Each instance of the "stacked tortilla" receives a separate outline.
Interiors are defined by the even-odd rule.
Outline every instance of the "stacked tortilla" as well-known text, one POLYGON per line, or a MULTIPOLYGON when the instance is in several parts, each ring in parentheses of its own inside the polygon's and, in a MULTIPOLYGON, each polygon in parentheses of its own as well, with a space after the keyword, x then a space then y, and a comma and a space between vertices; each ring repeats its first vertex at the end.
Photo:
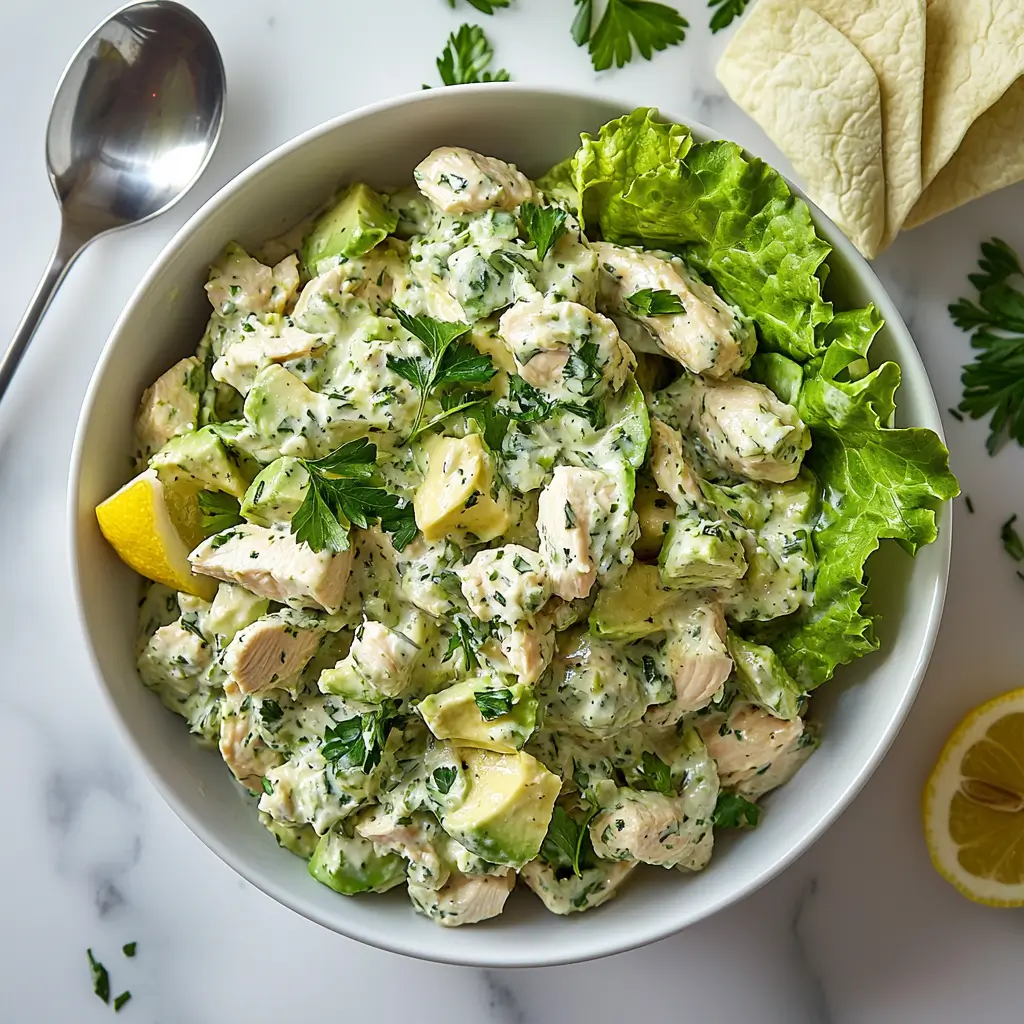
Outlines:
POLYGON ((760 125, 789 158, 814 201, 839 224, 864 255, 872 259, 892 242, 897 233, 1024 177, 1024 0, 760 0, 723 54, 716 73, 728 92, 760 125))

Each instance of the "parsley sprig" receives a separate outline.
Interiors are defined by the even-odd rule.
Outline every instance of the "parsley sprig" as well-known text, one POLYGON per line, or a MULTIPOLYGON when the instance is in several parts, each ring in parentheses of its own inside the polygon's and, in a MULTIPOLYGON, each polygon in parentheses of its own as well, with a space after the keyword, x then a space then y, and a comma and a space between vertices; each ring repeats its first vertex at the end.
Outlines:
POLYGON ((964 390, 959 410, 977 420, 991 413, 990 430, 985 447, 993 455, 1007 436, 1024 446, 1024 294, 1017 280, 1024 274, 1018 257, 1006 242, 994 238, 981 245, 980 272, 969 275, 969 281, 978 291, 977 302, 962 298, 948 307, 955 325, 973 333, 971 344, 978 354, 975 360, 965 365, 961 378, 964 390))
POLYGON ((437 320, 429 316, 413 316, 398 307, 392 307, 395 315, 405 330, 419 340, 425 352, 425 357, 399 357, 388 355, 387 362, 390 369, 414 385, 419 393, 419 402, 413 425, 406 441, 411 441, 420 433, 453 413, 477 404, 480 399, 473 399, 442 410, 442 415, 422 426, 422 419, 427 401, 440 388, 454 384, 466 385, 488 383, 497 371, 490 358, 466 343, 452 344, 472 329, 470 324, 437 320))
POLYGON ((353 717, 327 728, 324 734, 321 752, 325 759, 340 769, 357 769, 367 774, 379 765, 384 747, 391 730, 397 721, 397 704, 391 700, 385 700, 377 710, 353 717))
POLYGON ((577 821, 560 805, 555 806, 546 836, 542 844, 540 854, 554 869, 571 870, 576 877, 582 877, 582 871, 591 866, 596 858, 589 832, 589 824, 599 809, 594 804, 589 804, 587 813, 583 821, 577 821))
POLYGON ((301 460, 309 474, 309 486, 303 501, 291 519, 291 531, 300 543, 305 543, 315 551, 339 552, 348 549, 350 524, 366 529, 377 522, 390 534, 395 548, 401 551, 415 536, 416 528, 412 505, 375 484, 377 450, 374 444, 364 438, 347 442, 319 460, 301 460))
POLYGON ((678 295, 666 289, 652 289, 648 288, 637 291, 626 297, 625 301, 627 306, 636 314, 640 316, 652 316, 677 314, 686 312, 685 307, 678 295))
POLYGON ((524 203, 520 209, 520 215, 527 237, 537 250, 539 260, 543 260, 551 248, 565 232, 567 215, 566 211, 556 206, 542 206, 532 203, 524 203))
POLYGON ((449 766, 443 766, 434 770, 431 775, 433 786, 440 794, 445 795, 449 794, 458 776, 458 771, 455 767, 449 766))
POLYGON ((669 765, 657 755, 645 750, 642 755, 640 764, 635 769, 637 777, 635 784, 636 788, 643 790, 650 790, 667 795, 672 794, 675 790, 669 765))
POLYGON ((492 72, 488 69, 493 58, 493 49, 482 28, 476 25, 464 24, 455 32, 450 34, 446 45, 435 63, 444 86, 485 82, 510 81, 508 70, 500 69, 492 72))
POLYGON ((711 33, 716 33, 726 28, 738 17, 742 16, 751 0, 709 0, 708 7, 714 9, 710 22, 711 33))
POLYGON ((664 50, 683 41, 688 23, 674 8, 648 0, 609 0, 596 29, 591 32, 593 17, 593 0, 573 0, 578 9, 572 25, 572 36, 577 45, 588 45, 593 67, 600 72, 614 65, 621 68, 633 59, 635 47, 644 58, 650 60, 654 52, 664 50))

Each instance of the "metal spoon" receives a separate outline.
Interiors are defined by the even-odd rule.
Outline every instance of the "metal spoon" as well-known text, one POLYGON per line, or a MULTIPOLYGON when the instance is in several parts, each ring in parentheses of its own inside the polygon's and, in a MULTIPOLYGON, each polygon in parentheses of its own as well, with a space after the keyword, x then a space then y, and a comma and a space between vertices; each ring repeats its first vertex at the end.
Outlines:
POLYGON ((61 233, 46 270, 0 366, 1 399, 41 319, 69 267, 86 245, 99 235, 156 217, 180 199, 198 178, 216 146, 224 116, 225 74, 219 50, 210 32, 194 13, 172 0, 151 0, 122 7, 92 33, 70 60, 57 86, 47 130, 46 153, 48 173, 62 213, 61 233))

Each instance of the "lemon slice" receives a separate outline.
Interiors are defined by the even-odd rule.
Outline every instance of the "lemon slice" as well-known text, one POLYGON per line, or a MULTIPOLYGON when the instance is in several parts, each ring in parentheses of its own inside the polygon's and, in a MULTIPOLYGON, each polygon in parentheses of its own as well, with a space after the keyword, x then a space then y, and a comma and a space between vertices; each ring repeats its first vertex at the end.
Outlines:
POLYGON ((924 794, 923 811, 927 845, 935 868, 969 899, 992 906, 1024 906, 1024 688, 1003 695, 975 709, 959 725, 946 744, 928 780, 924 794))
POLYGON ((187 554, 204 539, 196 489, 170 488, 161 482, 155 470, 149 469, 134 478, 96 508, 96 515, 102 533, 123 561, 143 576, 172 588, 211 600, 217 587, 215 580, 192 573, 187 554))

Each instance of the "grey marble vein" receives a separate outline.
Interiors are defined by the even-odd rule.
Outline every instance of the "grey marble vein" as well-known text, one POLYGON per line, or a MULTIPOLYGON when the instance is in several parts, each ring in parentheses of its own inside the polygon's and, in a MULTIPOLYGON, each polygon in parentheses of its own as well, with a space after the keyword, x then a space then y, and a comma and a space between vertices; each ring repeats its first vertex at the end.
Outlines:
POLYGON ((823 981, 810 953, 810 945, 804 933, 806 917, 815 902, 818 889, 818 880, 816 876, 812 876, 800 892, 796 901, 791 922, 791 930, 796 958, 801 976, 805 981, 804 989, 807 1001, 808 1019, 816 1024, 833 1024, 834 1019, 823 981))
MULTIPOLYGON (((499 1021, 503 1024, 527 1024, 526 1010, 520 1002, 514 990, 506 979, 513 976, 510 972, 500 972, 496 970, 484 970, 480 972, 485 985, 489 1008, 492 1012, 491 1020, 499 1021)), ((526 977, 520 973, 519 977, 526 977)))

